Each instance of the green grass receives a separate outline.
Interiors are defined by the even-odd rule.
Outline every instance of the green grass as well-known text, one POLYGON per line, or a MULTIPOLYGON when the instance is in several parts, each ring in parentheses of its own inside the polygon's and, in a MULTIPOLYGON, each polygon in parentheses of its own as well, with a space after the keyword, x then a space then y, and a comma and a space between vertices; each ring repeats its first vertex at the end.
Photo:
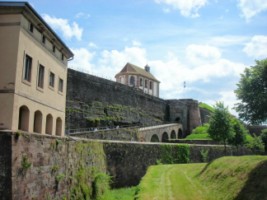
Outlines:
POLYGON ((105 193, 104 196, 101 197, 100 200, 134 200, 135 198, 135 194, 137 193, 137 189, 139 189, 136 187, 132 187, 128 188, 124 188, 111 190, 105 193))
POLYGON ((211 139, 208 133, 204 133, 202 134, 191 134, 186 137, 185 140, 211 140, 211 139))
POLYGON ((250 200, 263 199, 267 199, 267 156, 244 156, 240 157, 224 157, 216 160, 208 164, 189 164, 167 165, 163 165, 151 166, 138 187, 139 188, 138 199, 143 200, 148 200, 152 199, 163 200, 173 199, 178 200, 195 200, 193 199, 202 200, 230 200, 234 199, 241 200, 252 199, 250 200))
POLYGON ((214 112, 214 108, 211 106, 205 103, 201 102, 199 103, 199 107, 207 110, 211 112, 214 112))

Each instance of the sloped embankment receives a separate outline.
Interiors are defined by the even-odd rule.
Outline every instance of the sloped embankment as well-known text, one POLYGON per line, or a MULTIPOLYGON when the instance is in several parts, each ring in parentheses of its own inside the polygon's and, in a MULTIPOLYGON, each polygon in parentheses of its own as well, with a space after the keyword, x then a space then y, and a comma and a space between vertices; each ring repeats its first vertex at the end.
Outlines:
POLYGON ((150 167, 147 173, 143 178, 139 186, 139 190, 138 199, 144 200, 149 199, 167 200, 168 199, 181 199, 185 200, 189 199, 208 200, 219 199, 230 200, 234 199, 241 200, 249 199, 250 200, 267 199, 267 156, 242 156, 240 157, 223 157, 205 165, 206 164, 190 164, 168 165, 159 165, 150 167))

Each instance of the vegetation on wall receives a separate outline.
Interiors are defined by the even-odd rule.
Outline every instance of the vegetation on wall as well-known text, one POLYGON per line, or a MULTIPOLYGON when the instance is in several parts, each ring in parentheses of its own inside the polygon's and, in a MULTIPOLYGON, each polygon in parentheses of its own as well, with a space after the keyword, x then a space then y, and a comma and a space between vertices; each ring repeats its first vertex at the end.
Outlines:
POLYGON ((173 145, 168 145, 164 144, 160 146, 160 159, 161 160, 157 161, 163 164, 169 164, 182 163, 186 163, 190 162, 190 149, 189 145, 185 144, 173 145))

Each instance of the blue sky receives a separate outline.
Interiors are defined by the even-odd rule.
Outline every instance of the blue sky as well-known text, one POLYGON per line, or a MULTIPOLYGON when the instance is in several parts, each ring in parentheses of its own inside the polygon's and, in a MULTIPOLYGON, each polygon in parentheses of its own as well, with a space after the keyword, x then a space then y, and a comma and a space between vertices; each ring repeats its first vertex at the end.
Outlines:
POLYGON ((267 0, 261 0, 126 0, 77 0, 73 1, 67 0, 59 0, 55 1, 49 0, 30 0, 29 2, 74 52, 76 58, 69 63, 69 67, 85 72, 114 80, 115 74, 119 72, 126 63, 130 62, 141 67, 147 64, 151 66, 152 73, 161 81, 160 90, 160 97, 166 99, 191 98, 214 105, 216 101, 222 101, 231 108, 236 102, 234 91, 244 68, 254 65, 256 59, 262 59, 267 57, 267 0), (185 80, 186 88, 182 87, 185 80))

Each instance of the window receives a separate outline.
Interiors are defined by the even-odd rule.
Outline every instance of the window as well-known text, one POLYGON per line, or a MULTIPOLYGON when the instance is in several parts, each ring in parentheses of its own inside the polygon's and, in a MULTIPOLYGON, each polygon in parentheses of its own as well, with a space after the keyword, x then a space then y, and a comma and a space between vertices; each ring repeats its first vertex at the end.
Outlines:
POLYGON ((130 78, 130 85, 134 86, 135 84, 135 78, 136 77, 132 76, 130 78))
POLYGON ((42 43, 45 44, 46 40, 46 38, 43 34, 42 39, 42 43))
POLYGON ((32 23, 30 23, 30 28, 29 26, 30 32, 32 32, 33 34, 34 28, 34 27, 32 23))
POLYGON ((145 80, 145 88, 147 88, 147 80, 145 80))
POLYGON ((64 54, 62 52, 61 56, 61 60, 64 61, 64 54))
POLYGON ((62 80, 60 77, 59 82, 58 88, 59 92, 63 92, 63 78, 62 80))
POLYGON ((24 66, 24 70, 23 79, 29 82, 31 82, 31 78, 32 62, 32 58, 30 56, 26 55, 25 60, 24 66))
POLYGON ((55 54, 55 45, 53 45, 53 51, 55 54))
POLYGON ((149 87, 151 91, 152 89, 153 84, 151 80, 150 82, 150 86, 149 87))
POLYGON ((51 72, 50 71, 49 82, 49 86, 54 87, 55 79, 55 74, 51 72))
POLYGON ((143 86, 143 80, 144 79, 140 78, 140 86, 143 86))
POLYGON ((44 76, 45 70, 44 66, 40 65, 39 64, 38 77, 38 81, 37 85, 39 88, 43 88, 44 82, 44 76))

